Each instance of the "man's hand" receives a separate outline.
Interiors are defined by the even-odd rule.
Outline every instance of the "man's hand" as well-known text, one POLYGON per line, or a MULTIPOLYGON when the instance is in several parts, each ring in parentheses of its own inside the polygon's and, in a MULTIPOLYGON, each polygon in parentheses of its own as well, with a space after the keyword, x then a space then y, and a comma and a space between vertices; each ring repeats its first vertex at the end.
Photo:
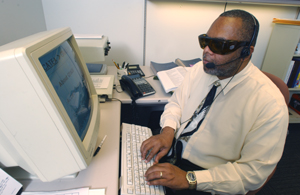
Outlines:
POLYGON ((154 160, 154 164, 158 163, 161 158, 167 154, 170 149, 171 148, 174 136, 174 129, 170 127, 165 127, 161 133, 161 134, 156 135, 151 137, 143 142, 141 146, 141 151, 142 159, 147 161, 148 162, 157 154, 156 158, 154 160), (148 151, 149 153, 147 157, 147 155, 148 151))
POLYGON ((154 165, 147 170, 145 174, 145 180, 147 181, 148 185, 160 185, 168 187, 172 189, 178 190, 187 189, 189 188, 189 184, 186 178, 186 174, 188 173, 175 166, 169 163, 160 163, 154 165))

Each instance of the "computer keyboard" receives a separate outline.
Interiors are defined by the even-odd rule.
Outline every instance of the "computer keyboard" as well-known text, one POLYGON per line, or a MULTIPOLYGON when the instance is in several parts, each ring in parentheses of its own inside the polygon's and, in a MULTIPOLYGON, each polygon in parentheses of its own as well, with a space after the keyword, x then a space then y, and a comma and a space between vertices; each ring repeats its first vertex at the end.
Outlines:
POLYGON ((126 195, 131 194, 135 195, 139 194, 152 195, 165 195, 163 186, 151 186, 147 185, 144 179, 144 175, 149 167, 153 165, 153 158, 150 162, 146 163, 141 159, 140 147, 143 141, 152 136, 152 132, 149 128, 137 125, 132 124, 122 123, 122 140, 121 163, 121 195, 126 195))

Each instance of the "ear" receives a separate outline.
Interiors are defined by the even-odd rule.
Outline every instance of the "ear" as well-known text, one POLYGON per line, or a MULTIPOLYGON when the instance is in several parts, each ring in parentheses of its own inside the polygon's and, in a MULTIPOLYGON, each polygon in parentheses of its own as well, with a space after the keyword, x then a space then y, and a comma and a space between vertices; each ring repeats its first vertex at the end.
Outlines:
POLYGON ((250 46, 250 56, 252 56, 252 54, 254 51, 254 46, 250 46))

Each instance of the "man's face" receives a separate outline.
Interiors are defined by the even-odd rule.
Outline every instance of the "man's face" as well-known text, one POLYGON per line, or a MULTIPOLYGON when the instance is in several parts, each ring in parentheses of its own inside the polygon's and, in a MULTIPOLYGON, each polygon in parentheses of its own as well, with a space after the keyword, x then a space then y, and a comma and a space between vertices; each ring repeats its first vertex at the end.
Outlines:
MULTIPOLYGON (((211 51, 207 45, 203 51, 203 57, 204 71, 208 74, 215 75, 219 77, 220 79, 224 79, 232 76, 237 70, 242 62, 241 58, 225 65, 218 66, 219 64, 223 64, 231 61, 240 57, 242 47, 231 53, 226 55, 216 54, 211 51), (208 68, 204 65, 211 62, 216 65, 215 68, 208 68)), ((242 21, 240 18, 224 17, 219 17, 212 25, 208 31, 207 35, 212 38, 217 38, 227 40, 245 41, 246 40, 241 40, 238 29, 240 29, 242 25, 242 21)))

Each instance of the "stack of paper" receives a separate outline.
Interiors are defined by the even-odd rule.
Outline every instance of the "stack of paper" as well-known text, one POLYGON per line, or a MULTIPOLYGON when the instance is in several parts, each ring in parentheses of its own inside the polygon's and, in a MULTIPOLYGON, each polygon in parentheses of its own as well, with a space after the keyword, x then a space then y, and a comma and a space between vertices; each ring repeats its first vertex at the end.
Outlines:
POLYGON ((23 192, 22 195, 105 195, 105 189, 97 189, 81 188, 77 188, 79 189, 64 190, 60 191, 56 191, 46 192, 47 191, 41 192, 23 192))

